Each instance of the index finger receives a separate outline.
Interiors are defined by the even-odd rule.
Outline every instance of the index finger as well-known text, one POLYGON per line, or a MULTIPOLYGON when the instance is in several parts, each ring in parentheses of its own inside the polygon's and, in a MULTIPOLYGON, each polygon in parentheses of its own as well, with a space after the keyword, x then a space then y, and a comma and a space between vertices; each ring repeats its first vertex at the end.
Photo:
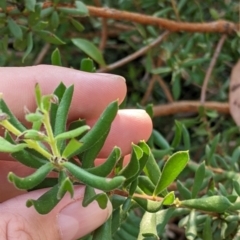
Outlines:
POLYGON ((109 74, 89 73, 67 68, 47 65, 38 65, 40 66, 26 67, 6 67, 0 68, 1 79, 0 84, 0 90, 3 94, 3 97, 9 107, 16 116, 22 121, 24 121, 24 112, 23 108, 25 105, 28 109, 33 111, 36 106, 35 102, 34 89, 36 83, 39 83, 42 90, 43 94, 51 94, 61 81, 67 86, 74 84, 74 92, 71 106, 69 116, 70 121, 79 117, 89 119, 93 119, 97 118, 110 102, 119 99, 119 102, 122 102, 126 93, 126 88, 125 79, 120 76, 109 74))

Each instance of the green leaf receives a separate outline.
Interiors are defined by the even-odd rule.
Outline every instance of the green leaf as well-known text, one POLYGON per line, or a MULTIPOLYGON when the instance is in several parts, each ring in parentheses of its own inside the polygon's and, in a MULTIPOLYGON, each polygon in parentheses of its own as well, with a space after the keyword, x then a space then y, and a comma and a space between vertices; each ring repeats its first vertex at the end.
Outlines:
POLYGON ((60 12, 69 16, 69 15, 73 15, 77 17, 83 17, 88 16, 88 14, 80 9, 73 8, 63 7, 59 7, 56 9, 60 12))
POLYGON ((91 168, 85 170, 93 174, 98 176, 105 177, 109 175, 112 171, 117 162, 121 157, 121 152, 120 148, 116 147, 114 147, 114 148, 108 157, 106 161, 102 164, 98 166, 91 168))
POLYGON ((76 151, 75 155, 79 154, 89 149, 90 148, 99 141, 100 136, 102 136, 107 132, 108 132, 110 128, 113 121, 114 120, 118 110, 118 101, 113 101, 115 102, 110 103, 104 111, 100 116, 98 120, 92 128, 92 129, 79 141, 83 143, 82 147, 77 151, 76 151))
MULTIPOLYGON (((95 140, 95 144, 93 144, 91 148, 88 149, 82 153, 78 155, 78 158, 81 159, 83 169, 84 168, 90 168, 94 166, 94 162, 99 153, 103 147, 103 146, 108 135, 110 130, 110 127, 107 132, 106 132, 102 135, 96 139, 95 140)), ((82 142, 82 138, 80 141, 82 142)))
POLYGON ((169 193, 164 197, 163 204, 164 205, 172 205, 173 204, 175 199, 175 195, 173 191, 169 193))
POLYGON ((41 19, 48 17, 49 17, 54 10, 54 7, 48 7, 50 8, 45 8, 41 10, 41 14, 40 15, 41 19))
POLYGON ((70 18, 70 21, 77 31, 78 30, 80 32, 81 32, 85 29, 83 25, 78 21, 72 18, 70 18))
POLYGON ((91 203, 96 200, 97 201, 99 206, 101 209, 105 209, 107 207, 108 199, 108 195, 107 197, 106 193, 102 193, 96 194, 94 188, 87 185, 85 188, 85 191, 83 200, 82 205, 85 207, 89 205, 91 203))
POLYGON ((155 186, 147 176, 142 176, 142 175, 138 177, 138 186, 144 193, 148 195, 152 195, 154 191, 155 187, 155 186))
POLYGON ((28 148, 25 148, 25 150, 20 151, 12 153, 11 156, 21 163, 29 167, 34 168, 38 168, 42 166, 43 165, 49 161, 43 157, 41 158, 40 158, 35 155, 30 153, 28 150, 28 148))
POLYGON ((209 217, 207 217, 204 223, 203 230, 203 239, 206 240, 211 240, 213 239, 212 236, 211 222, 211 218, 209 217))
POLYGON ((185 167, 186 166, 188 161, 189 161, 189 155, 187 151, 181 151, 174 154, 169 158, 164 166, 161 177, 160 178, 156 186, 154 193, 154 195, 157 195, 167 188, 176 178, 182 171, 185 167))
POLYGON ((161 172, 157 163, 154 158, 152 153, 150 153, 149 158, 146 164, 146 165, 143 170, 146 175, 147 176, 148 176, 151 181, 155 186, 158 182, 161 175, 161 172))
POLYGON ((112 223, 112 217, 110 216, 106 222, 94 231, 92 240, 98 240, 102 239, 107 240, 112 240, 112 225, 111 227, 112 223))
POLYGON ((37 113, 30 113, 25 115, 25 119, 29 122, 37 122, 42 120, 44 116, 39 112, 35 112, 37 113))
POLYGON ((161 74, 168 73, 172 72, 172 68, 168 67, 159 67, 161 68, 152 69, 151 72, 153 74, 161 74))
POLYGON ((180 122, 176 120, 175 121, 175 133, 174 138, 172 142, 171 147, 176 148, 179 144, 181 140, 182 134, 182 126, 181 122, 180 122))
POLYGON ((21 28, 10 16, 7 21, 8 23, 8 27, 11 33, 16 39, 21 40, 23 39, 23 33, 21 28))
POLYGON ((35 30, 34 32, 38 35, 45 41, 52 44, 59 45, 65 44, 65 42, 64 42, 60 39, 53 33, 49 31, 45 30, 35 30))
POLYGON ((57 11, 53 11, 51 15, 50 21, 50 25, 54 30, 58 28, 57 27, 59 26, 59 15, 57 11))
POLYGON ((33 12, 35 11, 36 0, 24 0, 24 4, 28 11, 33 12))
POLYGON ((153 213, 145 212, 142 218, 140 225, 140 229, 138 237, 138 240, 144 240, 147 236, 157 240, 158 238, 158 236, 156 228, 156 213, 153 213))
POLYGON ((130 160, 126 167, 125 167, 117 174, 123 176, 127 179, 126 180, 123 186, 127 186, 131 181, 135 179, 139 170, 139 159, 143 156, 143 152, 140 147, 132 143, 132 151, 130 160))
POLYGON ((205 163, 203 162, 198 168, 195 174, 194 183, 193 182, 192 193, 192 198, 196 198, 196 197, 198 193, 201 189, 203 181, 205 177, 205 163))
POLYGON ((38 108, 41 108, 41 103, 42 95, 40 87, 38 83, 36 83, 35 88, 35 97, 38 108))
POLYGON ((8 180, 14 184, 16 188, 21 189, 29 189, 33 188, 42 182, 45 178, 54 168, 53 164, 49 162, 43 165, 39 168, 32 174, 27 177, 21 178, 15 175, 14 173, 10 172, 8 175, 8 180))
POLYGON ((56 48, 53 52, 51 56, 51 64, 57 66, 62 66, 61 57, 61 56, 60 52, 58 48, 56 48))
MULTIPOLYGON (((57 114, 58 106, 59 105, 55 104, 51 106, 50 113, 50 118, 52 129, 56 128, 55 127, 56 119, 57 114)), ((54 95, 58 97, 58 99, 59 103, 60 103, 64 94, 66 90, 66 86, 61 82, 54 91, 54 95)))
POLYGON ((123 183, 125 179, 124 177, 120 176, 115 177, 111 179, 106 178, 102 177, 96 176, 90 173, 70 162, 65 162, 61 164, 64 167, 79 180, 85 184, 98 189, 105 191, 111 191, 121 186, 123 183))
POLYGON ((181 82, 180 76, 178 72, 173 72, 172 77, 172 81, 171 79, 172 85, 172 91, 174 100, 178 100, 181 94, 181 84, 180 80, 181 82))
POLYGON ((182 124, 182 133, 184 148, 184 150, 189 150, 191 146, 191 142, 190 137, 188 130, 184 124, 182 124))
POLYGON ((73 38, 75 39, 71 39, 74 45, 76 46, 85 53, 91 58, 99 64, 99 65, 104 66, 106 65, 102 54, 98 48, 91 42, 85 39, 77 38, 73 38))
POLYGON ((6 10, 7 5, 7 1, 5 0, 1 0, 0 3, 0 8, 3 8, 1 9, 6 10))
POLYGON ((82 146, 82 143, 77 140, 74 138, 72 139, 68 142, 66 147, 64 149, 62 155, 64 158, 69 159, 69 155, 70 156, 82 146))
POLYGON ((192 210, 189 215, 188 221, 186 229, 186 235, 187 239, 192 240, 196 239, 197 235, 197 227, 196 218, 196 214, 195 210, 192 210))
POLYGON ((57 199, 62 199, 66 192, 69 192, 71 197, 72 198, 73 198, 74 192, 73 184, 72 183, 70 179, 68 178, 70 177, 67 177, 60 182, 58 191, 57 195, 57 199))
POLYGON ((57 195, 59 187, 58 184, 56 185, 45 193, 40 197, 36 200, 30 199, 26 202, 26 206, 29 207, 34 206, 34 207, 38 213, 43 214, 47 214, 57 205, 60 200, 60 199, 57 198, 57 195))
POLYGON ((18 145, 12 144, 6 140, 2 137, 0 135, 0 152, 3 152, 12 153, 20 151, 27 147, 27 144, 23 143, 17 144, 18 145))
POLYGON ((167 225, 169 221, 172 216, 175 209, 170 207, 170 208, 158 211, 156 214, 156 221, 157 227, 157 231, 159 235, 162 235, 166 229, 166 225, 167 225))
POLYGON ((177 182, 177 188, 179 192, 181 197, 184 199, 191 199, 192 197, 192 195, 189 189, 187 189, 178 179, 177 182))
MULTIPOLYGON (((65 91, 60 102, 59 103, 56 114, 54 129, 54 135, 56 136, 66 131, 66 127, 69 109, 70 107, 74 89, 74 88, 73 84, 72 86, 68 87, 65 91)), ((57 143, 59 149, 61 149, 64 143, 62 140, 57 143)))
POLYGON ((83 13, 81 14, 85 14, 85 16, 89 15, 89 12, 87 6, 81 1, 75 1, 75 4, 78 10, 79 10, 83 13))
POLYGON ((85 58, 83 60, 82 58, 80 69, 81 71, 90 72, 94 72, 95 69, 94 64, 92 60, 93 59, 85 58))
POLYGON ((206 197, 198 199, 193 199, 181 201, 180 206, 185 207, 197 209, 199 210, 212 212, 221 213, 225 212, 232 204, 226 197, 222 196, 212 196, 210 197, 206 197))
POLYGON ((157 131, 153 129, 152 135, 153 133, 154 142, 157 146, 163 149, 169 149, 170 147, 169 143, 167 141, 162 135, 162 134, 157 131))
POLYGON ((63 132, 59 134, 55 137, 56 140, 60 140, 67 139, 75 138, 83 134, 91 128, 87 125, 84 126, 82 126, 80 127, 69 131, 63 132))
POLYGON ((239 197, 240 195, 240 185, 238 181, 234 180, 233 181, 233 187, 236 192, 238 195, 239 197))
POLYGON ((32 32, 29 32, 27 35, 27 48, 23 56, 22 60, 23 64, 26 58, 31 52, 33 48, 33 39, 32 32))

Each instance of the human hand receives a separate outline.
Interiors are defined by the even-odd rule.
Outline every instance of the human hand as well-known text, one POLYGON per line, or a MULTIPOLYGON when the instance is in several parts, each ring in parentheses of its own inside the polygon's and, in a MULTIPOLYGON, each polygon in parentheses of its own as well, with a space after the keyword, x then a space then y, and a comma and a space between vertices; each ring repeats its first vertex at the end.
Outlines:
MULTIPOLYGON (((7 174, 11 171, 15 173, 19 176, 28 176, 33 170, 26 167, 15 161, 8 155, 4 154, 0 154, 0 240, 10 239, 57 240, 55 239, 74 240, 83 236, 94 230, 105 222, 111 213, 112 209, 110 202, 105 210, 100 209, 96 201, 86 207, 82 207, 82 201, 84 193, 84 186, 76 187, 73 200, 67 194, 54 209, 48 215, 41 215, 36 212, 34 208, 28 208, 24 205, 29 198, 36 199, 43 194, 46 190, 42 189, 26 193, 18 190, 11 184, 7 180, 7 174)), ((61 80, 67 86, 74 84, 75 89, 69 115, 69 121, 73 121, 79 118, 85 118, 88 125, 92 126, 96 121, 101 113, 109 103, 117 99, 122 102, 126 93, 126 87, 124 79, 119 76, 108 74, 98 74, 88 73, 60 67, 42 65, 31 67, 8 67, 0 68, 1 79, 0 84, 0 92, 4 94, 4 99, 9 107, 18 118, 25 124, 23 107, 26 106, 30 111, 35 109, 34 88, 36 83, 39 83, 44 95, 52 93, 61 80)), ((122 149, 122 154, 126 155, 130 153, 132 142, 137 143, 142 139, 148 139, 151 133, 152 127, 151 121, 145 111, 139 110, 119 110, 119 111, 112 125, 111 130, 104 146, 100 153, 99 157, 96 161, 100 163, 106 158, 114 146, 118 146, 122 149)), ((3 134, 3 129, 1 129, 0 134, 3 134)))

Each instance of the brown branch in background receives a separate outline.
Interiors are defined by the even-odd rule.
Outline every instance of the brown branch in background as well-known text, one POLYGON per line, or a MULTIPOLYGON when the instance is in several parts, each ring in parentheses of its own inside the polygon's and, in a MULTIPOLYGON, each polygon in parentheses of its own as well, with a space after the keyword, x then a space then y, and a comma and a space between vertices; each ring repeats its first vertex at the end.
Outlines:
POLYGON ((127 63, 143 55, 150 49, 154 47, 163 41, 165 37, 169 34, 169 31, 166 31, 162 34, 155 40, 149 44, 140 49, 134 53, 116 62, 98 70, 96 71, 99 72, 108 72, 126 64, 127 63))
MULTIPOLYGON (((103 51, 106 45, 108 33, 107 19, 102 18, 102 25, 101 36, 101 40, 99 45, 99 49, 102 51, 103 51)), ((94 0, 94 4, 98 7, 101 7, 101 1, 99 0, 94 0)))
POLYGON ((47 43, 43 46, 43 47, 41 51, 40 51, 33 64, 33 65, 37 65, 41 63, 43 60, 45 56, 48 52, 51 46, 51 44, 47 43))
POLYGON ((150 96, 153 89, 154 85, 156 81, 155 75, 153 75, 149 82, 148 86, 143 97, 141 101, 141 105, 145 105, 150 96))
POLYGON ((116 10, 117 9, 103 8, 99 8, 92 6, 87 6, 90 14, 90 16, 94 16, 113 19, 118 20, 127 20, 125 21, 135 22, 146 25, 156 25, 164 29, 177 32, 181 31, 192 32, 210 32, 229 33, 239 31, 240 27, 240 23, 236 24, 232 22, 228 21, 222 20, 206 23, 198 23, 178 22, 171 20, 146 15, 142 14, 116 10))
MULTIPOLYGON (((177 101, 179 102, 175 102, 167 104, 161 104, 153 107, 154 116, 156 117, 161 116, 166 116, 183 113, 197 113, 199 109, 200 106, 202 105, 200 101, 177 101)), ((215 110, 220 113, 225 114, 229 114, 229 104, 227 103, 213 102, 205 102, 204 107, 207 109, 211 110, 215 110)))
POLYGON ((169 102, 171 103, 175 101, 174 100, 170 91, 167 85, 162 78, 158 75, 156 75, 156 79, 159 84, 163 90, 165 94, 168 101, 169 102))
POLYGON ((220 39, 218 43, 212 58, 208 69, 204 79, 202 88, 201 93, 200 101, 203 106, 204 104, 206 95, 206 91, 209 80, 214 67, 223 45, 227 37, 227 36, 225 33, 220 39))

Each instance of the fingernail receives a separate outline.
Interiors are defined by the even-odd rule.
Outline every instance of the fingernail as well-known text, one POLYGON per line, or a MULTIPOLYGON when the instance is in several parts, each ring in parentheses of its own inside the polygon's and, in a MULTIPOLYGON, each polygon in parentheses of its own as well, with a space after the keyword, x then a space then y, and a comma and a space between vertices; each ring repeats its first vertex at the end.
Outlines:
POLYGON ((119 80, 126 82, 126 79, 123 77, 119 75, 104 73, 94 73, 96 74, 107 78, 119 80))
POLYGON ((92 202, 91 204, 86 207, 82 207, 82 199, 78 199, 63 208, 59 214, 57 219, 58 223, 59 231, 60 231, 61 239, 66 240, 75 240, 86 235, 94 230, 103 224, 108 218, 111 213, 111 207, 109 206, 105 209, 100 209, 96 201, 92 202))

